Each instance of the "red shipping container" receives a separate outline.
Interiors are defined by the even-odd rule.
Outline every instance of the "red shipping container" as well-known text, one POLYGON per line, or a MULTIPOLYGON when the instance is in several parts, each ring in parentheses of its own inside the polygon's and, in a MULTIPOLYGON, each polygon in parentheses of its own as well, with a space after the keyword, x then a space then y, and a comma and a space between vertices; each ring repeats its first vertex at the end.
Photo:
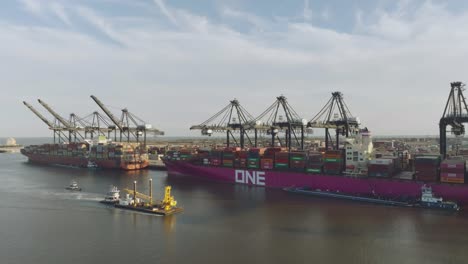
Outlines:
POLYGON ((447 173, 443 172, 442 174, 441 172, 441 177, 450 178, 454 178, 463 179, 465 178, 465 174, 463 173, 447 173))
POLYGON ((306 165, 304 161, 291 161, 290 166, 292 168, 305 168, 305 164, 306 165))
POLYGON ((237 151, 237 156, 240 158, 247 158, 248 154, 248 152, 246 151, 239 151, 238 153, 237 151))
POLYGON ((342 170, 343 168, 342 164, 340 163, 325 163, 324 165, 324 169, 327 170, 342 170))
POLYGON ((210 161, 211 165, 216 166, 217 166, 221 165, 221 161, 220 159, 212 158, 210 161))
POLYGON ((262 169, 273 169, 273 159, 261 159, 260 162, 261 165, 260 165, 262 169))
POLYGON ((461 162, 463 163, 456 163, 452 164, 446 163, 443 162, 440 167, 442 168, 440 169, 465 169, 465 161, 461 162))
POLYGON ((240 160, 240 167, 242 168, 246 168, 247 164, 247 160, 243 158, 241 159, 240 160))

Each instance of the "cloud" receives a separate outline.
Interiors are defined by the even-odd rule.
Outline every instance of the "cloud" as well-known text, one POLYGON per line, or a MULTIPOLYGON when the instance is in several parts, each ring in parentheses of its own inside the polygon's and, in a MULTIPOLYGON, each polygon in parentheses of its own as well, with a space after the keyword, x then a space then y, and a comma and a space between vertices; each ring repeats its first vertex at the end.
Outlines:
POLYGON ((310 6, 309 0, 304 0, 303 17, 305 21, 311 21, 313 17, 313 14, 311 9, 310 6))
POLYGON ((328 21, 331 17, 330 11, 328 7, 326 8, 324 8, 321 13, 321 18, 326 21, 328 21))
MULTIPOLYGON (((145 120, 166 131, 168 135, 187 135, 189 126, 210 116, 234 97, 238 98, 247 110, 254 115, 260 113, 280 94, 285 94, 298 113, 305 118, 310 118, 326 103, 332 91, 341 90, 349 107, 375 134, 437 134, 437 126, 449 88, 449 81, 463 80, 468 63, 468 34, 462 25, 468 25, 468 12, 451 13, 445 6, 426 2, 408 9, 380 10, 370 13, 359 12, 356 16, 356 28, 349 32, 320 27, 310 22, 287 20, 275 20, 258 14, 222 8, 220 15, 263 27, 263 31, 239 31, 227 21, 219 22, 215 18, 201 15, 186 9, 172 7, 161 1, 167 13, 162 19, 151 13, 145 15, 125 14, 125 21, 133 18, 132 23, 122 23, 121 17, 93 6, 75 6, 66 2, 60 2, 67 15, 60 20, 67 25, 68 14, 74 14, 73 29, 43 25, 23 25, 10 21, 0 20, 0 41, 4 44, 0 52, 3 62, 0 67, 4 77, 0 79, 0 87, 10 87, 12 91, 1 98, 0 103, 14 114, 0 116, 0 122, 15 124, 3 132, 7 135, 28 135, 32 128, 48 136, 48 131, 20 102, 25 99, 31 101, 40 96, 63 114, 74 112, 83 116, 97 108, 87 97, 93 93, 109 104, 127 107, 145 120), (86 30, 79 30, 79 23, 85 21, 100 33, 120 44, 110 43, 86 30), (169 27, 164 23, 169 19, 177 22, 177 27, 169 27)), ((44 15, 59 16, 41 9, 44 15)))
POLYGON ((112 40, 120 44, 124 44, 126 41, 113 27, 105 18, 99 15, 93 10, 89 8, 81 6, 80 6, 76 8, 76 13, 81 17, 94 26, 98 30, 106 36, 110 38, 112 40))
POLYGON ((25 9, 33 14, 38 15, 39 15, 42 13, 43 9, 42 3, 40 1, 32 0, 19 0, 22 4, 25 9))
POLYGON ((167 7, 164 1, 165 0, 154 0, 154 1, 159 8, 162 13, 175 25, 177 25, 178 24, 176 19, 174 15, 172 13, 167 7))
POLYGON ((247 12, 244 12, 232 9, 228 7, 224 7, 222 10, 222 15, 226 17, 231 18, 237 19, 243 21, 245 21, 258 29, 262 30, 266 29, 270 27, 271 22, 261 18, 261 17, 252 14, 247 12))
POLYGON ((66 11, 63 5, 60 4, 56 2, 54 2, 50 4, 50 8, 53 13, 63 22, 69 26, 72 25, 72 24, 66 11))

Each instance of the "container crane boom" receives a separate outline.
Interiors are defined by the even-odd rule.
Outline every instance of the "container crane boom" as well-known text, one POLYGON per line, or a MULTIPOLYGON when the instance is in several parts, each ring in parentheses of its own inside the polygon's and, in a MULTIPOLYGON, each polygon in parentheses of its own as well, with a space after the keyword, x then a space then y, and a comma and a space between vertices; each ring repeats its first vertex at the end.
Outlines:
POLYGON ((40 119, 51 129, 53 129, 55 128, 53 124, 41 114, 32 106, 26 102, 24 101, 23 100, 23 104, 27 107, 40 119))
POLYGON ((49 127, 49 129, 54 131, 54 143, 57 135, 60 143, 60 140, 64 140, 65 142, 66 137, 67 136, 63 134, 63 130, 65 130, 63 127, 57 126, 53 123, 51 122, 40 113, 32 106, 26 102, 24 100, 23 103, 26 106, 49 127))
POLYGON ((62 117, 52 109, 44 102, 42 100, 38 99, 38 102, 51 114, 62 124, 68 129, 73 129, 71 130, 75 129, 62 117))
POLYGON ((120 122, 119 121, 107 108, 98 98, 93 95, 90 96, 103 111, 111 120, 119 129, 121 132, 123 129, 123 127, 122 127, 120 122))

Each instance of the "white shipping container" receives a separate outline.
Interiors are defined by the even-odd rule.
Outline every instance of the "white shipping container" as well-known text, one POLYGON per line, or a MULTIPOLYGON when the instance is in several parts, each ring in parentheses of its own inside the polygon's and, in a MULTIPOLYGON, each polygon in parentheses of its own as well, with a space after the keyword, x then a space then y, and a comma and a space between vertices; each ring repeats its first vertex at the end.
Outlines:
POLYGON ((387 165, 394 163, 392 159, 372 159, 374 160, 370 160, 369 163, 370 164, 387 165))

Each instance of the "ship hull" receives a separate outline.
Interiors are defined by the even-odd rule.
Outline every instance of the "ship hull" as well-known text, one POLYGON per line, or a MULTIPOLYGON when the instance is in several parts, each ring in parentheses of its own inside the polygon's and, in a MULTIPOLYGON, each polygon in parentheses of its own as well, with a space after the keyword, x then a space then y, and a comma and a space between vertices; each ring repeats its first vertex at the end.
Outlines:
POLYGON ((126 162, 121 160, 115 159, 110 159, 108 160, 93 160, 93 161, 99 168, 110 169, 134 170, 139 170, 147 168, 149 166, 149 162, 147 161, 135 162, 126 162))
POLYGON ((31 154, 24 154, 23 152, 23 155, 27 156, 29 160, 29 162, 38 164, 47 165, 59 165, 75 167, 80 167, 84 168, 88 166, 88 161, 86 158, 82 157, 78 157, 58 156, 51 155, 31 154))
MULTIPOLYGON (((24 156, 28 157, 29 162, 37 164, 46 165, 55 165, 75 167, 84 168, 88 168, 88 159, 84 157, 75 157, 52 155, 48 155, 28 153, 22 152, 24 156)), ((149 165, 149 161, 134 162, 130 162, 120 161, 116 159, 108 159, 106 160, 92 160, 98 166, 98 168, 107 169, 136 170, 146 169, 149 165)))
POLYGON ((446 200, 452 200, 464 205, 468 205, 468 184, 454 184, 434 182, 426 182, 389 178, 358 177, 318 174, 310 174, 302 172, 281 171, 271 170, 232 168, 206 166, 193 164, 185 161, 173 161, 165 160, 165 164, 169 175, 179 175, 196 177, 208 180, 229 183, 250 185, 271 188, 306 187, 328 191, 346 193, 352 195, 375 195, 392 198, 399 197, 419 197, 421 194, 421 187, 425 184, 431 187, 433 191, 437 196, 442 197, 446 200))

